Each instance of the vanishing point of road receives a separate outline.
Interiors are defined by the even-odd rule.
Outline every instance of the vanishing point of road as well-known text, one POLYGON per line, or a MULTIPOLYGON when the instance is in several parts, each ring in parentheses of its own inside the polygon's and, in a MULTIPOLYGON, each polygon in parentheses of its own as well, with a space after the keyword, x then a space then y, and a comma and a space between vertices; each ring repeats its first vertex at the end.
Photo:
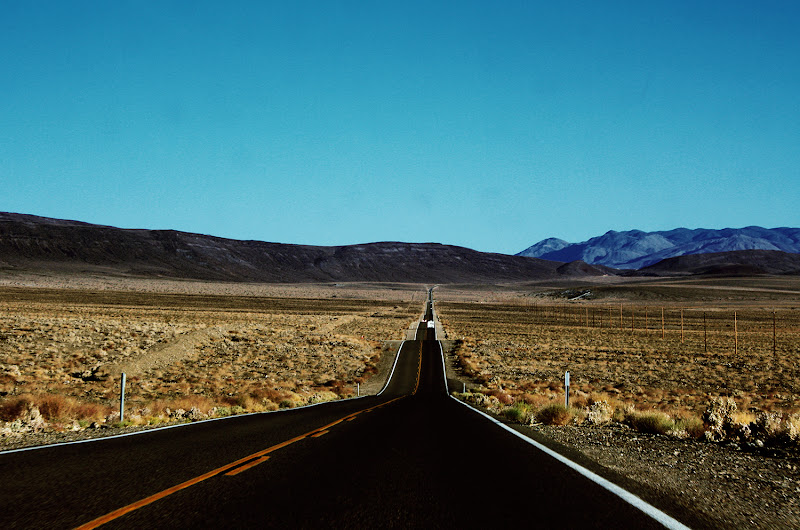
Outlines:
MULTIPOLYGON (((442 350, 433 330, 421 321, 414 339, 402 343, 390 380, 380 394, 297 409, 232 417, 149 431, 135 435, 0 453, 0 527, 5 528, 420 528, 647 528, 682 527, 668 516, 660 522, 601 485, 449 396, 445 376, 442 350)), ((431 320, 433 307, 429 298, 425 317, 431 320)))

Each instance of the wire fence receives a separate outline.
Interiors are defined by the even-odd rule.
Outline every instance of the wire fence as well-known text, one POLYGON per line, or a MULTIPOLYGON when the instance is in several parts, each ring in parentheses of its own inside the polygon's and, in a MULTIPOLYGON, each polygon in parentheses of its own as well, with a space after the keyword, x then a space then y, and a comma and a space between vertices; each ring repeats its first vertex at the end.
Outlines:
POLYGON ((610 334, 638 334, 673 342, 678 342, 699 351, 727 351, 734 354, 754 348, 777 355, 782 350, 791 349, 796 350, 800 344, 800 310, 793 308, 722 308, 650 306, 617 304, 597 305, 555 304, 532 304, 527 307, 529 325, 556 326, 604 330, 610 334))
POLYGON ((638 403, 645 399, 636 388, 661 390, 677 403, 701 409, 712 395, 727 395, 745 398, 766 411, 772 407, 793 411, 800 402, 800 308, 794 307, 697 306, 552 302, 524 304, 513 303, 481 304, 452 302, 442 305, 440 318, 455 339, 463 339, 479 369, 510 380, 553 381, 561 378, 565 370, 574 370, 575 385, 587 384, 586 390, 615 388, 638 403))

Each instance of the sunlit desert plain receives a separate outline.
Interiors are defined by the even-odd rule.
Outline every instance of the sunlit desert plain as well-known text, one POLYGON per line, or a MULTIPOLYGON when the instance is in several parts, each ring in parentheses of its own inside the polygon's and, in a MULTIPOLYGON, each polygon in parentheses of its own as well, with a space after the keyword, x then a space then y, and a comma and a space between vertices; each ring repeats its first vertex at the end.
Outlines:
POLYGON ((558 286, 526 292, 509 290, 491 293, 489 303, 468 302, 464 292, 440 290, 438 310, 463 374, 507 404, 518 401, 540 405, 549 401, 564 402, 564 372, 571 372, 571 405, 585 408, 600 399, 619 407, 662 411, 676 418, 701 418, 714 398, 733 398, 743 421, 758 412, 781 413, 793 426, 800 402, 800 281, 787 276, 754 279, 736 278, 697 280, 638 281, 623 284, 570 287, 558 286))
POLYGON ((125 425, 142 425, 250 411, 264 411, 353 396, 364 386, 364 392, 383 382, 372 378, 393 339, 403 339, 404 331, 422 312, 424 290, 415 288, 384 289, 371 299, 363 297, 375 290, 361 290, 357 287, 258 287, 229 286, 232 292, 208 294, 206 285, 182 286, 183 292, 147 292, 50 288, 6 287, 0 290, 0 418, 4 423, 3 435, 13 441, 19 435, 44 429, 65 431, 119 424, 120 375, 124 372, 127 376, 125 425))

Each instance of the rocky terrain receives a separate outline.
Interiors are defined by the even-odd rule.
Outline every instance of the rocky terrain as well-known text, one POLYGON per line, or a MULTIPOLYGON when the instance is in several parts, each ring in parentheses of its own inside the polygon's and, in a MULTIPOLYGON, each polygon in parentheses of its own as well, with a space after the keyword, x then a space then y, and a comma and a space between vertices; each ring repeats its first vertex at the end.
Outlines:
POLYGON ((677 513, 691 513, 699 522, 696 528, 800 528, 800 450, 767 451, 750 449, 735 443, 719 444, 641 433, 619 424, 605 426, 550 426, 536 425, 529 428, 583 455, 591 468, 593 464, 600 466, 599 471, 613 477, 622 477, 621 483, 633 483, 645 500, 662 500, 667 497, 677 513))

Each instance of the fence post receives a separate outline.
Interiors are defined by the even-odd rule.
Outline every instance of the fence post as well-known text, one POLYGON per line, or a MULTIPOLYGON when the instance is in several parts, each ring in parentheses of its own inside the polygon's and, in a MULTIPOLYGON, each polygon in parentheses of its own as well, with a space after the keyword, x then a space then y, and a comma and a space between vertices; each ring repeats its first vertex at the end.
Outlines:
POLYGON ((126 373, 123 372, 121 375, 121 383, 120 406, 120 423, 124 422, 124 413, 125 395, 126 377, 126 373))
POLYGON ((772 313, 773 335, 773 359, 776 355, 776 344, 777 340, 776 333, 776 312, 774 308, 773 309, 772 313))

